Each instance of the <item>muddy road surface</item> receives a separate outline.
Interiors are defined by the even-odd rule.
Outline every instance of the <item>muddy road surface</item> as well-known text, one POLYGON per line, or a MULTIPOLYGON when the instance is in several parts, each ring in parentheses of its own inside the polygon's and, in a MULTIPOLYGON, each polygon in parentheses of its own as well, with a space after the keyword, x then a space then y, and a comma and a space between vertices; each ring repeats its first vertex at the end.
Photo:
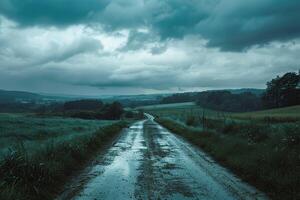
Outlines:
POLYGON ((161 200, 172 199, 176 200, 193 199, 215 199, 219 200, 244 199, 267 199, 262 193, 240 180, 227 170, 217 164, 208 156, 203 152, 190 144, 183 139, 173 134, 155 122, 151 116, 148 116, 149 119, 137 122, 123 132, 118 140, 102 155, 97 158, 94 163, 71 182, 67 187, 65 191, 58 199, 93 200, 126 200, 130 199, 153 200, 161 200))

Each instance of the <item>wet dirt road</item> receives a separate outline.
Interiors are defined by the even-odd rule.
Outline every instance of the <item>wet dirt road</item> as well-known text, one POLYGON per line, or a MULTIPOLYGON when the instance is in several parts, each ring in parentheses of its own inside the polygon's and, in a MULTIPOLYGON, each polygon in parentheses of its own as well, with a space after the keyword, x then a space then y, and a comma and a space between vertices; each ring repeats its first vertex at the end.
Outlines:
POLYGON ((95 163, 84 171, 80 176, 73 180, 66 190, 58 199, 93 200, 102 200, 106 199, 111 200, 144 199, 158 200, 171 199, 218 199, 222 200, 231 199, 265 199, 266 197, 254 188, 242 182, 237 178, 225 169, 217 164, 204 153, 179 137, 174 135, 153 121, 152 117, 148 116, 148 120, 139 121, 123 132, 121 136, 111 148, 104 154, 98 158, 95 163))

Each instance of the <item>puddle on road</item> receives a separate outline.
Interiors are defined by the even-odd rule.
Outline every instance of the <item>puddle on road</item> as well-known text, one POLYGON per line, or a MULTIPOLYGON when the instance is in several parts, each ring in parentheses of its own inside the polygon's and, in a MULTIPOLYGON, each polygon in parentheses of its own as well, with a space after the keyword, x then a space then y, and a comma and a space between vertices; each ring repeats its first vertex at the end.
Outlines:
POLYGON ((151 120, 136 123, 128 129, 114 146, 110 148, 98 164, 91 168, 89 172, 84 175, 89 181, 81 184, 80 193, 72 199, 81 200, 100 200, 104 199, 113 200, 144 199, 184 200, 185 199, 220 199, 225 200, 230 199, 241 199, 233 194, 237 193, 245 195, 245 199, 256 199, 252 196, 256 191, 241 183, 210 159, 202 152, 198 150, 188 143, 172 134, 167 130, 151 120))
POLYGON ((99 163, 92 167, 92 169, 84 176, 89 178, 89 181, 85 183, 78 195, 69 199, 81 200, 112 199, 134 199, 134 194, 135 186, 138 174, 137 168, 138 169, 140 162, 142 158, 141 149, 145 149, 144 142, 142 137, 143 125, 143 120, 131 126, 127 131, 112 148, 111 147, 99 163))

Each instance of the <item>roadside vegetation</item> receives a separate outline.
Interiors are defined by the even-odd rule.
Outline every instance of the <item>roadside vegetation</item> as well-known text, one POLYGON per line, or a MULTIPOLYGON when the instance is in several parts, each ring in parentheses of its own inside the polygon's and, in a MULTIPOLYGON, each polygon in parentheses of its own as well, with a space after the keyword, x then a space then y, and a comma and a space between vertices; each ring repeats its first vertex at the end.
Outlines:
POLYGON ((273 199, 300 199, 300 193, 299 189, 300 183, 300 124, 300 106, 295 106, 284 108, 245 113, 224 113, 213 111, 208 111, 199 107, 196 109, 186 108, 160 109, 148 110, 146 111, 156 116, 159 123, 173 132, 182 136, 208 153, 222 164, 232 170, 247 182, 249 182, 268 194, 273 199))
POLYGON ((55 117, 40 117, 30 114, 0 114, 0 195, 0 199, 34 199, 53 199, 67 181, 75 172, 83 167, 85 163, 98 153, 100 149, 110 144, 123 128, 127 126, 129 122, 121 121, 105 121, 55 117))
POLYGON ((225 166, 231 169, 243 179, 251 183, 269 195, 272 199, 300 199, 300 104, 300 74, 290 72, 277 77, 268 82, 266 90, 262 92, 260 90, 222 91, 210 91, 195 93, 191 93, 175 94, 171 96, 163 98, 161 102, 165 104, 141 107, 139 108, 155 116, 158 122, 176 134, 180 135, 201 148, 225 166))

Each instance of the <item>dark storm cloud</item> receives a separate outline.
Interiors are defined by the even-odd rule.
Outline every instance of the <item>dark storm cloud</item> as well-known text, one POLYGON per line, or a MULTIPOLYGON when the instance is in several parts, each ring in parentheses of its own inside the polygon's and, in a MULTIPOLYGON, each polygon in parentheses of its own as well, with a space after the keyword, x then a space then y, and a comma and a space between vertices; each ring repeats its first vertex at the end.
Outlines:
POLYGON ((81 92, 88 88, 94 91, 100 88, 110 88, 111 93, 131 91, 153 91, 169 91, 179 87, 185 90, 193 88, 209 88, 264 87, 266 82, 277 75, 290 71, 297 71, 299 67, 300 43, 300 1, 291 0, 166 0, 32 0, 0 0, 0 84, 15 89, 34 89, 38 91, 53 91, 57 89, 70 91, 81 88, 81 92))
POLYGON ((161 4, 163 9, 151 19, 154 30, 158 32, 162 38, 181 38, 188 34, 199 34, 208 40, 208 46, 219 47, 223 50, 235 51, 239 51, 251 46, 265 44, 271 41, 278 40, 289 40, 300 36, 300 1, 296 0, 289 0, 285 1, 277 0, 246 0, 242 1, 238 0, 200 1, 190 1, 177 0, 173 1, 164 1, 161 4))
POLYGON ((233 0, 223 0, 214 9, 210 17, 198 23, 196 28, 204 37, 209 39, 208 45, 213 46, 221 47, 222 50, 240 50, 253 45, 261 45, 276 40, 287 40, 299 37, 300 35, 300 1, 296 0, 289 0, 285 1, 275 0, 247 0, 243 1, 233 0))
POLYGON ((162 39, 175 38, 181 38, 187 34, 198 34, 209 40, 208 45, 211 46, 219 47, 223 50, 232 50, 237 51, 242 50, 253 45, 260 45, 275 40, 289 40, 300 36, 300 1, 296 0, 289 0, 285 1, 277 0, 247 0, 243 1, 237 0, 192 0, 188 1, 184 0, 168 0, 164 1, 152 0, 114 0, 110 1, 106 0, 89 0, 85 1, 79 0, 2 0, 0 3, 0 12, 4 15, 16 21, 22 25, 43 25, 47 24, 56 25, 64 25, 80 23, 97 22, 113 30, 121 28, 147 27, 152 31, 158 34, 162 39))
POLYGON ((101 11, 107 4, 108 0, 48 0, 0 0, 0 12, 4 15, 16 21, 21 25, 25 26, 32 25, 55 25, 59 26, 63 25, 67 25, 89 20, 94 14, 101 11))
MULTIPOLYGON (((161 39, 178 38, 182 38, 188 34, 198 34, 208 40, 208 46, 219 47, 223 50, 238 51, 242 50, 253 45, 261 45, 276 40, 289 40, 300 36, 300 0, 246 0, 242 1, 238 0, 167 0, 163 1, 157 0, 85 0, 3 0, 0 3, 0 12, 4 15, 16 21, 22 25, 43 25, 47 24, 59 26, 80 23, 98 23, 110 30, 114 30, 124 28, 133 29, 142 27, 146 27, 154 33, 158 34, 161 39)), ((135 48, 130 40, 130 48, 135 48)), ((150 37, 154 34, 147 34, 150 37)))

